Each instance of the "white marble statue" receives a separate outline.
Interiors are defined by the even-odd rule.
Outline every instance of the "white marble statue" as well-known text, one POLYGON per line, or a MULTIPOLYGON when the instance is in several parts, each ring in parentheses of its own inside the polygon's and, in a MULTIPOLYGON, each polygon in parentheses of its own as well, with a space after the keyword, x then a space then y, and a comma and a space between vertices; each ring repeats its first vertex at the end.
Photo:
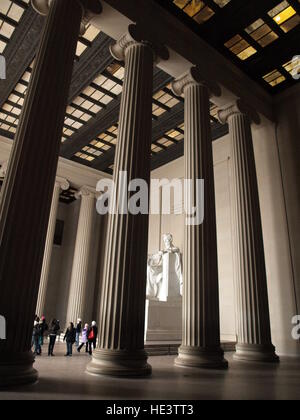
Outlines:
POLYGON ((177 297, 182 295, 182 260, 179 248, 173 245, 173 237, 170 233, 163 235, 164 250, 152 255, 148 257, 147 278, 147 299, 152 300, 167 301, 169 297, 177 297))

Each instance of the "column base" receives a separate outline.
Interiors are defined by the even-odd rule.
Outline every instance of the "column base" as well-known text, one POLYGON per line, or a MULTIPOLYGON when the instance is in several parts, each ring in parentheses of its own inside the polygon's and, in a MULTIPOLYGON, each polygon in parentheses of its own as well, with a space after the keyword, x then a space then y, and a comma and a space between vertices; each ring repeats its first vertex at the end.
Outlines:
POLYGON ((236 352, 234 356, 233 356, 235 360, 239 361, 254 362, 275 363, 279 363, 280 361, 279 357, 275 354, 275 348, 272 344, 270 345, 243 344, 237 344, 236 348, 236 352))
POLYGON ((2 355, 0 353, 0 388, 7 387, 23 385, 35 383, 38 379, 38 372, 33 368, 34 358, 33 354, 30 352, 22 354, 2 355))
POLYGON ((209 348, 189 347, 181 346, 179 349, 179 356, 175 361, 175 365, 179 367, 187 367, 209 369, 228 369, 228 363, 224 356, 224 352, 220 347, 214 348, 209 348))
POLYGON ((151 367, 147 362, 148 357, 145 350, 136 351, 108 350, 98 349, 94 351, 92 360, 87 367, 86 372, 92 375, 106 375, 120 377, 139 377, 151 375, 152 371, 151 367))

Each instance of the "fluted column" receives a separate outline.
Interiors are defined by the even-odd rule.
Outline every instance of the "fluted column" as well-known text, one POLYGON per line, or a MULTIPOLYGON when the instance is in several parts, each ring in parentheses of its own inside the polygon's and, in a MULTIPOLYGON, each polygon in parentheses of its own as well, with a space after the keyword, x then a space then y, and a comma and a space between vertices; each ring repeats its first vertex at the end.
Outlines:
POLYGON ((62 178, 57 177, 55 183, 53 194, 48 226, 47 234, 44 253, 43 262, 40 281, 38 297, 36 310, 36 314, 40 316, 44 315, 45 309, 45 303, 48 286, 49 272, 50 272, 53 244, 55 232, 59 199, 61 190, 67 190, 70 186, 67 180, 62 178))
MULTIPOLYGON (((0 211, 0 313, 6 318, 7 332, 7 340, 0 340, 0 374, 2 386, 33 382, 37 379, 37 373, 33 368, 34 359, 31 351, 32 329, 35 312, 52 196, 56 173, 64 118, 81 21, 85 13, 81 0, 52 0, 41 41, 18 129, 15 139, 1 196, 0 211)), ((92 0, 87 3, 97 13, 102 9, 97 8, 98 3, 92 0)), ((47 1, 33 0, 33 4, 37 8, 47 1)))
POLYGON ((84 319, 86 305, 91 305, 93 302, 87 302, 86 299, 90 294, 88 289, 90 285, 89 276, 90 257, 94 222, 96 211, 95 191, 87 187, 82 187, 78 194, 78 199, 81 195, 81 201, 79 218, 77 232, 72 270, 67 315, 67 323, 71 322, 75 323, 78 318, 89 321, 84 319))
MULTIPOLYGON (((151 368, 147 363, 147 355, 144 349, 144 333, 147 255, 148 239, 148 214, 122 214, 117 199, 117 209, 115 214, 110 214, 108 224, 105 272, 102 293, 100 315, 100 333, 98 349, 94 352, 92 361, 87 368, 88 373, 124 376, 147 375, 151 373, 151 368)), ((111 49, 113 56, 119 60, 125 60, 125 77, 122 96, 119 123, 119 131, 115 161, 114 182, 118 192, 122 182, 120 171, 127 172, 128 182, 136 178, 145 180, 149 187, 150 179, 150 167, 152 116, 153 75, 154 53, 157 49, 148 42, 143 42, 144 38, 135 26, 131 25, 128 32, 111 49)), ((161 48, 166 59, 169 54, 161 48)))
POLYGON ((256 170, 252 137, 251 128, 251 119, 259 121, 256 113, 249 109, 240 100, 235 104, 231 105, 226 109, 219 112, 219 119, 224 123, 228 122, 231 141, 231 153, 233 165, 233 194, 235 221, 234 237, 237 271, 236 285, 238 324, 238 341, 235 358, 240 360, 266 362, 275 362, 279 360, 275 353, 275 349, 272 344, 271 337, 269 307, 262 227, 256 170))
POLYGON ((219 94, 219 87, 204 82, 197 68, 193 67, 184 75, 173 83, 173 91, 178 95, 184 95, 185 101, 185 149, 184 153, 185 169, 185 179, 192 181, 192 191, 185 196, 196 196, 196 186, 197 180, 204 180, 204 223, 190 225, 186 223, 185 230, 184 261, 183 323, 183 333, 182 344, 179 350, 179 355, 175 362, 177 366, 207 368, 226 368, 227 364, 220 343, 218 269, 214 179, 209 97, 211 89, 219 94))

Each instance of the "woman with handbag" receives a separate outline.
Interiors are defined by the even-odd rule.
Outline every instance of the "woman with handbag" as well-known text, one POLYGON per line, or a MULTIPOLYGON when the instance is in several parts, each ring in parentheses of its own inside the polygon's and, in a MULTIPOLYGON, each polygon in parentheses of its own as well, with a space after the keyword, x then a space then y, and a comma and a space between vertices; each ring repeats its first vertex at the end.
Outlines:
POLYGON ((89 350, 89 354, 92 355, 92 345, 94 350, 95 350, 96 346, 97 339, 98 333, 98 329, 97 324, 94 320, 92 323, 92 325, 89 331, 88 338, 89 350))

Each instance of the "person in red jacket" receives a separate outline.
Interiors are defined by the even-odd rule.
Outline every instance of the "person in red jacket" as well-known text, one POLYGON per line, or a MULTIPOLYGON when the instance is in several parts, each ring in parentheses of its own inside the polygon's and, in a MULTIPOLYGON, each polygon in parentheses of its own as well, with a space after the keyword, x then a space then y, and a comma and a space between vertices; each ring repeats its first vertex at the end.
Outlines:
POLYGON ((97 339, 98 333, 98 329, 96 321, 94 321, 93 320, 92 325, 89 331, 88 338, 89 350, 89 354, 92 355, 92 346, 95 351, 97 339))

